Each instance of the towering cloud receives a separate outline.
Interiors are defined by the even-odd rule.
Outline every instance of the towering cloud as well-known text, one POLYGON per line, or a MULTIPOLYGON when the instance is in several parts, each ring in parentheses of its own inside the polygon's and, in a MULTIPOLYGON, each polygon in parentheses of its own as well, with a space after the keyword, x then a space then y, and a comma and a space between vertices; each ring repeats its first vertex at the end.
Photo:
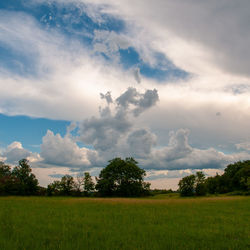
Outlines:
POLYGON ((79 126, 79 140, 84 143, 92 145, 96 150, 105 151, 112 151, 117 147, 119 148, 120 141, 133 129, 133 117, 137 116, 143 112, 156 104, 159 99, 158 95, 157 90, 146 90, 144 94, 139 93, 136 89, 130 87, 123 93, 118 97, 112 107, 108 104, 112 104, 112 98, 110 92, 107 92, 107 94, 101 94, 101 99, 106 99, 108 106, 99 109, 99 117, 93 117, 89 119, 84 120, 79 126))

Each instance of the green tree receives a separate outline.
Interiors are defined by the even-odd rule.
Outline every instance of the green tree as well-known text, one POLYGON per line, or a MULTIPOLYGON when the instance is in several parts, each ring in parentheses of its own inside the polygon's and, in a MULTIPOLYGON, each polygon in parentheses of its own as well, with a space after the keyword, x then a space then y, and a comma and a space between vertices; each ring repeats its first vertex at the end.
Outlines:
POLYGON ((18 189, 18 194, 25 195, 35 195, 38 189, 38 181, 35 176, 32 172, 31 168, 27 159, 22 159, 21 161, 20 159, 18 166, 15 167, 12 172, 12 176, 19 180, 18 189))
POLYGON ((5 164, 5 163, 0 161, 0 178, 2 177, 11 175, 11 168, 10 166, 5 164))
POLYGON ((250 175, 250 160, 246 160, 248 161, 238 162, 237 162, 226 167, 228 168, 225 169, 225 174, 224 175, 228 176, 229 179, 230 177, 230 191, 239 190, 246 191, 250 191, 249 183, 250 175))
POLYGON ((145 170, 139 168, 136 161, 132 158, 127 158, 124 160, 120 158, 115 158, 110 160, 108 165, 100 172, 99 178, 97 178, 96 188, 101 196, 121 196, 125 197, 136 196, 149 195, 149 190, 150 184, 143 181, 143 179, 146 174, 145 170))
POLYGON ((179 185, 179 189, 181 196, 193 196, 195 193, 195 186, 196 176, 194 175, 191 175, 187 176, 181 179, 178 184, 179 185))
POLYGON ((69 175, 66 175, 62 177, 61 180, 60 184, 61 188, 61 194, 66 195, 70 195, 74 189, 75 184, 74 181, 73 177, 69 175))
POLYGON ((51 183, 47 186, 47 195, 50 196, 57 195, 61 194, 61 182, 57 180, 51 183))
POLYGON ((15 184, 17 183, 16 180, 17 182, 16 178, 13 177, 11 173, 11 168, 10 166, 5 164, 4 162, 0 162, 0 195, 14 194, 16 193, 15 190, 17 189, 15 184))
POLYGON ((85 172, 84 174, 84 178, 83 182, 84 190, 85 195, 89 195, 90 193, 94 191, 95 187, 95 185, 90 174, 88 173, 90 172, 85 172))
POLYGON ((209 193, 226 193, 234 191, 238 191, 249 192, 250 190, 250 160, 246 160, 248 161, 241 161, 230 164, 226 167, 224 174, 220 175, 217 174, 216 176, 207 178, 205 182, 206 182, 207 189, 209 193))
POLYGON ((208 177, 205 181, 206 188, 208 192, 208 193, 212 194, 216 194, 220 193, 220 179, 221 177, 217 172, 216 176, 212 177, 208 177))
POLYGON ((195 195, 200 196, 205 195, 207 193, 205 181, 205 176, 203 172, 202 171, 198 171, 196 172, 195 187, 195 195))

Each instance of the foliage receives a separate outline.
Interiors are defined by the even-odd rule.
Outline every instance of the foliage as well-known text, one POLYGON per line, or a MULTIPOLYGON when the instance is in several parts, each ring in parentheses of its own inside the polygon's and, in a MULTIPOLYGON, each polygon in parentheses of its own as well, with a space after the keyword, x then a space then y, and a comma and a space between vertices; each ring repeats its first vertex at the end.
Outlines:
POLYGON ((178 186, 179 184, 179 188, 181 196, 193 196, 195 193, 195 182, 196 178, 195 175, 190 175, 185 177, 180 180, 178 186))
POLYGON ((125 197, 136 196, 149 195, 149 190, 150 184, 143 182, 143 179, 146 174, 145 170, 139 168, 136 161, 132 158, 127 158, 124 160, 120 158, 115 158, 112 160, 110 160, 108 165, 101 171, 98 179, 97 180, 96 188, 101 196, 118 196, 125 197))
POLYGON ((47 186, 47 195, 50 196, 55 195, 59 195, 61 191, 61 185, 60 181, 55 181, 51 183, 47 186))
POLYGON ((202 171, 198 171, 196 172, 195 187, 195 195, 200 196, 205 195, 207 191, 206 189, 205 180, 205 176, 203 172, 202 171))
POLYGON ((33 195, 37 194, 38 189, 38 181, 35 176, 32 172, 31 168, 28 161, 29 160, 23 159, 21 161, 20 159, 18 166, 16 166, 12 171, 10 166, 5 164, 2 162, 0 162, 0 194, 8 195, 12 194, 13 195, 33 195))
POLYGON ((21 161, 20 159, 18 166, 15 167, 12 172, 12 175, 18 179, 19 181, 18 194, 25 195, 35 195, 38 190, 38 181, 35 176, 32 172, 31 168, 27 159, 22 159, 21 161))
POLYGON ((48 185, 47 189, 47 193, 49 196, 54 195, 64 195, 69 196, 67 195, 72 195, 72 194, 74 190, 75 185, 73 177, 69 175, 66 175, 62 177, 60 181, 57 181, 57 180, 52 183, 48 185))
POLYGON ((61 194, 66 195, 70 195, 74 189, 74 181, 73 177, 69 175, 66 175, 61 178, 60 186, 61 188, 61 194))
POLYGON ((223 174, 221 175, 216 174, 216 176, 212 177, 205 178, 205 175, 201 172, 197 171, 196 175, 192 175, 182 178, 179 183, 179 190, 182 196, 190 196, 195 195, 199 196, 204 195, 207 193, 214 194, 233 193, 244 194, 250 194, 250 160, 241 162, 241 161, 228 165, 225 170, 223 174))
POLYGON ((90 172, 86 172, 85 171, 84 176, 83 182, 84 190, 85 195, 88 195, 95 190, 95 185, 90 174, 88 173, 90 172))
POLYGON ((210 177, 206 179, 206 184, 208 192, 212 194, 221 193, 225 193, 237 191, 249 192, 250 190, 250 162, 249 160, 241 162, 241 161, 228 165, 225 170, 224 174, 220 176, 218 174, 214 177, 210 177))
POLYGON ((197 171, 195 175, 190 175, 183 178, 179 181, 179 189, 181 196, 194 196, 192 195, 201 196, 206 194, 205 176, 203 172, 201 171, 197 171))
POLYGON ((171 194, 177 192, 172 190, 172 189, 167 190, 165 189, 152 189, 154 190, 150 190, 150 195, 154 195, 152 196, 163 194, 171 194))

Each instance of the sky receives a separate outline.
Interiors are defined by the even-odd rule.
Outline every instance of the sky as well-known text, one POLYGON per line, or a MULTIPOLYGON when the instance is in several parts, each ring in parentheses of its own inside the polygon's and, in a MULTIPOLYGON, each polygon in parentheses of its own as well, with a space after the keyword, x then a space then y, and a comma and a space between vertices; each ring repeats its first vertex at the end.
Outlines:
POLYGON ((168 188, 177 189, 180 178, 201 170, 208 176, 222 173, 227 165, 236 161, 250 159, 250 22, 250 2, 246 0, 212 0, 208 1, 196 0, 133 0, 10 0, 0 1, 0 160, 15 166, 21 158, 28 158, 40 185, 44 186, 66 174, 74 176, 87 170, 93 176, 98 176, 101 169, 107 165, 108 161, 116 157, 134 157, 147 172, 146 181, 150 182, 152 188, 168 188))

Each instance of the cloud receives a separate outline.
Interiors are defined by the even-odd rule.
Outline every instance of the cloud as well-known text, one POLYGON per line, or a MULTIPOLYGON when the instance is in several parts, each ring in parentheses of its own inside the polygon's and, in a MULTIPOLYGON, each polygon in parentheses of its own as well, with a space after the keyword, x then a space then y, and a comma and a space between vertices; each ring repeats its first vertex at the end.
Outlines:
POLYGON ((112 103, 113 103, 113 98, 112 100, 111 92, 109 91, 105 94, 100 93, 101 99, 105 99, 108 105, 112 103))
POLYGON ((93 41, 94 51, 96 52, 103 53, 116 63, 120 63, 120 55, 119 51, 122 49, 127 49, 131 46, 130 43, 125 35, 119 34, 113 31, 103 30, 94 30, 94 37, 93 41))
MULTIPOLYGON (((132 123, 131 114, 137 116, 151 107, 155 105, 158 100, 158 95, 156 90, 146 90, 144 94, 139 93, 136 89, 130 87, 116 99, 116 103, 112 104, 114 105, 113 111, 110 106, 104 108, 100 108, 99 113, 100 117, 94 117, 85 120, 80 124, 79 129, 79 138, 81 142, 92 145, 96 150, 105 151, 110 151, 110 149, 114 149, 117 145, 120 139, 129 132, 132 127, 132 123)), ((101 95, 101 99, 102 98, 108 99, 107 103, 110 104, 112 99, 110 92, 105 95, 101 95)))
POLYGON ((144 94, 141 94, 134 88, 131 87, 119 97, 116 99, 117 105, 127 109, 131 103, 133 105, 136 107, 132 110, 134 116, 138 116, 138 115, 156 104, 156 102, 160 100, 159 99, 158 93, 156 89, 152 90, 146 90, 144 94))
POLYGON ((67 136, 63 137, 59 134, 54 135, 53 131, 48 130, 46 135, 43 138, 41 148, 41 152, 40 154, 43 159, 43 163, 47 164, 72 167, 72 168, 81 166, 83 167, 87 167, 91 164, 88 159, 88 154, 92 153, 86 148, 80 148, 71 138, 67 136))
POLYGON ((140 72, 140 68, 136 67, 138 68, 135 68, 133 74, 134 72, 134 77, 137 83, 141 83, 141 77, 140 72))
POLYGON ((184 129, 180 129, 175 132, 170 133, 170 137, 168 145, 169 146, 158 149, 154 149, 150 155, 148 155, 148 158, 141 159, 141 164, 147 169, 162 169, 171 170, 194 169, 221 169, 225 168, 227 164, 241 160, 247 160, 250 156, 248 153, 241 153, 225 154, 213 148, 203 149, 194 148, 189 145, 188 140, 189 131, 184 129))
POLYGON ((89 48, 84 42, 80 41, 74 36, 67 36, 59 29, 54 28, 46 29, 32 16, 24 12, 6 11, 1 10, 0 21, 0 44, 7 52, 8 59, 17 61, 21 68, 29 70, 29 73, 18 70, 14 70, 16 67, 7 67, 8 63, 0 64, 0 84, 1 88, 0 99, 0 112, 9 115, 26 115, 34 117, 43 117, 55 119, 72 120, 77 120, 81 117, 87 117, 95 113, 96 107, 98 104, 98 94, 106 91, 106 89, 112 89, 112 93, 119 94, 121 86, 125 88, 134 80, 133 76, 123 70, 120 66, 109 63, 99 56, 95 56, 89 48), (88 106, 88 109, 79 109, 80 105, 84 107, 88 106), (18 93, 15 89, 19 89, 18 93))
POLYGON ((31 154, 31 153, 23 148, 21 143, 15 141, 7 147, 6 151, 4 152, 3 156, 6 157, 6 161, 10 163, 16 163, 21 159, 29 157, 31 154))
POLYGON ((127 140, 128 149, 129 153, 127 154, 133 154, 134 157, 139 157, 139 158, 143 157, 144 158, 151 154, 152 147, 156 145, 157 139, 155 135, 149 131, 145 129, 138 129, 134 131, 133 131, 128 135, 127 140))
MULTIPOLYGON (((250 39, 248 22, 250 21, 249 14, 250 3, 246 0, 242 0, 236 3, 232 0, 224 0, 219 2, 215 0, 209 1, 204 1, 197 3, 197 0, 189 0, 184 2, 180 0, 173 1, 169 0, 159 0, 153 3, 151 0, 125 1, 118 2, 114 0, 96 0, 90 2, 105 5, 104 11, 122 17, 126 20, 131 21, 144 27, 151 30, 151 33, 154 33, 158 39, 166 40, 171 43, 171 37, 165 37, 171 35, 175 38, 179 38, 183 40, 190 41, 190 43, 197 44, 205 50, 209 51, 210 55, 210 60, 219 67, 227 71, 249 76, 248 68, 250 63, 249 58, 248 46, 250 39)), ((90 3, 89 0, 86 0, 85 3, 90 3)))
POLYGON ((35 162, 40 160, 40 158, 39 154, 35 153, 33 153, 23 148, 22 143, 20 142, 14 141, 14 142, 9 145, 8 145, 6 149, 1 152, 0 158, 10 164, 17 164, 19 160, 26 158, 27 159, 31 162, 35 162))
POLYGON ((244 142, 236 144, 236 148, 239 149, 247 151, 250 151, 250 142, 244 142))
POLYGON ((239 94, 249 93, 250 91, 250 85, 248 84, 234 84, 229 86, 228 85, 225 89, 226 91, 230 91, 231 92, 235 95, 241 95, 239 94))

